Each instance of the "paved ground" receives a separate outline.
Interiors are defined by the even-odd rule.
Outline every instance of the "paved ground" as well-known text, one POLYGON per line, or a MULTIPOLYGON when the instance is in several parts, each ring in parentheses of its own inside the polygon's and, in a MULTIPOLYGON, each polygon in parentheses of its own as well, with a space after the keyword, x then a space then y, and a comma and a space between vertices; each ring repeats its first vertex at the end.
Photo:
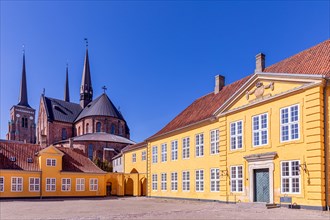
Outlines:
POLYGON ((0 220, 13 219, 81 219, 85 220, 100 219, 325 219, 330 220, 330 213, 326 212, 307 210, 294 210, 286 208, 266 209, 265 205, 244 203, 236 204, 225 204, 214 202, 205 202, 182 200, 161 199, 137 197, 129 197, 121 198, 111 197, 113 198, 91 199, 41 200, 28 200, 10 201, 8 200, 0 201, 0 220))

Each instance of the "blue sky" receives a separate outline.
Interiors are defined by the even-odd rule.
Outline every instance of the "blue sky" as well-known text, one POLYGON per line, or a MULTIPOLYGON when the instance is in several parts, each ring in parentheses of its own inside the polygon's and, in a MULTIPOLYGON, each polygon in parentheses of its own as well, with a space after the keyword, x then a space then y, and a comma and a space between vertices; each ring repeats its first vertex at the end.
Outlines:
POLYGON ((46 91, 46 96, 63 99, 66 61, 69 65, 70 96, 72 101, 79 102, 79 90, 85 52, 84 38, 88 37, 92 80, 95 98, 101 94, 103 85, 108 87, 107 93, 117 107, 119 106, 131 130, 131 140, 141 141, 154 134, 197 98, 211 92, 214 87, 214 75, 219 74, 225 75, 227 84, 253 73, 255 65, 255 55, 260 52, 266 53, 266 67, 329 38, 329 1, 156 1, 50 1, 1 1, 0 42, 0 65, 1 75, 0 92, 1 138, 5 138, 11 107, 18 103, 20 81, 22 66, 22 44, 25 45, 29 105, 38 110, 40 97, 44 87, 46 91))

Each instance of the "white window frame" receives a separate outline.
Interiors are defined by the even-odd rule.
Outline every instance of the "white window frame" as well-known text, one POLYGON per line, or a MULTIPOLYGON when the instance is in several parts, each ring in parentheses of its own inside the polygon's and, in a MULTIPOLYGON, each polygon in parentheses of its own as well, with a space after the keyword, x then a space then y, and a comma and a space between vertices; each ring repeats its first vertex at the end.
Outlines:
POLYGON ((171 142, 171 160, 174 161, 178 160, 178 142, 179 141, 175 140, 171 142))
POLYGON ((152 149, 152 163, 157 163, 158 161, 158 147, 157 146, 153 146, 152 149))
POLYGON ((98 191, 98 179, 96 178, 90 178, 89 181, 89 191, 98 191))
POLYGON ((219 129, 214 129, 210 131, 210 154, 213 155, 219 154, 220 138, 219 129))
POLYGON ((61 191, 63 192, 67 192, 71 191, 71 178, 62 178, 61 181, 61 191))
POLYGON ((85 191, 85 178, 76 178, 76 191, 85 191))
POLYGON ((158 175, 156 174, 152 174, 152 191, 157 191, 158 189, 158 175))
POLYGON ((132 156, 132 163, 135 163, 136 161, 136 153, 133 153, 132 156))
POLYGON ((280 142, 283 143, 283 142, 296 141, 300 139, 300 105, 298 104, 293 104, 295 105, 288 106, 280 109, 280 142), (298 137, 293 139, 292 136, 292 130, 291 126, 295 124, 297 124, 298 136, 298 137), (292 111, 292 110, 290 109, 294 107, 297 107, 297 121, 292 121, 291 115, 292 111), (282 111, 282 110, 286 110, 284 109, 288 109, 288 122, 286 123, 282 123, 283 118, 282 111), (284 126, 288 126, 288 140, 283 140, 283 127, 286 127, 284 126))
POLYGON ((5 184, 5 180, 4 176, 0 176, 0 192, 4 192, 5 184))
POLYGON ((204 134, 202 133, 198 134, 196 134, 195 137, 195 153, 196 157, 203 157, 204 155, 204 134))
POLYGON ((51 158, 47 158, 46 161, 46 166, 50 166, 55 167, 56 165, 56 159, 51 158))
POLYGON ((252 143, 253 147, 258 147, 268 145, 269 134, 268 123, 269 125, 269 120, 268 113, 261 113, 263 114, 256 115, 252 117, 252 143), (266 143, 262 143, 262 132, 263 132, 266 131, 267 139, 266 138, 266 143), (262 116, 266 116, 266 128, 262 128, 262 116), (257 118, 258 120, 258 126, 260 128, 255 130, 254 123, 254 119, 257 118), (259 143, 260 144, 255 144, 255 133, 258 133, 259 137, 258 139, 259 143))
POLYGON ((243 131, 244 133, 243 126, 243 120, 238 120, 240 121, 231 122, 230 125, 229 130, 230 128, 230 149, 231 151, 243 149, 243 131), (241 133, 238 133, 238 124, 241 123, 241 133), (235 134, 233 134, 232 127, 232 125, 235 125, 235 134), (240 136, 241 138, 241 145, 242 146, 238 147, 239 140, 238 142, 240 136), (234 139, 235 144, 235 148, 234 148, 232 139, 234 139))
POLYGON ((196 170, 195 173, 195 191, 198 192, 204 192, 204 170, 202 169, 198 170, 196 170))
POLYGON ((141 160, 144 161, 146 160, 146 151, 142 151, 141 156, 141 160))
POLYGON ((220 169, 218 168, 211 168, 210 171, 210 191, 213 192, 219 192, 220 190, 220 169))
POLYGON ((171 175, 171 191, 177 191, 178 189, 178 173, 176 172, 172 172, 171 175))
POLYGON ((190 171, 182 171, 182 191, 185 192, 189 192, 190 190, 190 171))
POLYGON ((281 194, 301 194, 301 183, 300 166, 300 161, 298 160, 290 160, 286 161, 281 161, 281 194), (299 180, 299 192, 293 192, 293 184, 292 179, 296 179, 297 177, 299 180), (292 163, 294 162, 298 162, 298 169, 299 175, 292 175, 292 163), (289 163, 289 176, 283 176, 283 163, 289 163), (289 179, 289 192, 284 192, 283 189, 283 179, 289 179))
POLYGON ((29 192, 40 192, 40 178, 34 177, 29 177, 29 192))
POLYGON ((243 167, 242 165, 239 165, 235 166, 231 166, 230 169, 230 184, 231 182, 230 188, 231 192, 240 193, 244 192, 244 172, 243 167), (239 169, 240 167, 242 171, 242 176, 240 177, 238 177, 239 169), (239 188, 239 184, 240 180, 242 183, 242 189, 240 192, 239 188), (236 189, 233 189, 233 183, 234 181, 236 185, 236 189), (233 170, 235 170, 235 176, 233 176, 233 170))
POLYGON ((22 192, 23 190, 23 177, 11 177, 11 192, 22 192), (15 184, 14 182, 15 179, 15 184), (15 190, 14 188, 15 186, 15 190))
POLYGON ((51 192, 55 192, 56 190, 56 178, 46 178, 46 186, 45 184, 46 190, 44 191, 51 192), (49 179, 49 184, 48 182, 49 179))
POLYGON ((164 142, 161 146, 161 162, 167 162, 167 144, 165 143, 164 142))
POLYGON ((189 159, 190 155, 190 137, 186 137, 182 139, 182 159, 189 159))
POLYGON ((161 173, 161 191, 167 191, 167 173, 161 173))

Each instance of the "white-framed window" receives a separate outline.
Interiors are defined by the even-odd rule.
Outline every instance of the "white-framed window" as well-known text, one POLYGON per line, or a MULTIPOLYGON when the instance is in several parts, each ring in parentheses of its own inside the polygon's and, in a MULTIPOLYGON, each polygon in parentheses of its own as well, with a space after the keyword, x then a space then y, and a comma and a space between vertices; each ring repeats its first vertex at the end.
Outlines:
POLYGON ((210 175, 210 181, 211 179, 210 184, 211 192, 219 192, 220 190, 220 170, 217 168, 211 168, 210 175))
POLYGON ((96 178, 91 178, 90 181, 89 190, 92 191, 97 191, 98 189, 98 179, 96 178))
POLYGON ((71 191, 71 178, 62 178, 62 185, 61 187, 62 191, 71 191))
POLYGON ((298 140, 299 138, 299 105, 295 105, 284 108, 283 107, 280 111, 281 117, 280 116, 281 124, 281 140, 282 142, 294 140, 298 140))
POLYGON ((177 160, 178 160, 178 142, 179 141, 175 140, 171 142, 171 159, 172 161, 177 160))
POLYGON ((177 172, 172 172, 171 175, 171 190, 173 191, 177 191, 178 189, 178 176, 177 172))
POLYGON ((219 130, 217 129, 213 130, 211 130, 210 133, 210 153, 213 154, 218 154, 219 152, 219 130))
POLYGON ((48 158, 46 160, 46 165, 49 166, 56 166, 56 159, 52 159, 48 158))
POLYGON ((161 189, 162 191, 166 191, 167 189, 167 174, 165 173, 161 173, 161 189))
POLYGON ((167 144, 165 143, 161 145, 161 162, 166 162, 167 160, 167 144))
POLYGON ((188 159, 190 156, 190 138, 188 137, 184 138, 182 140, 182 158, 184 159, 188 159))
POLYGON ((231 192, 243 192, 243 167, 241 166, 232 166, 231 169, 231 192))
POLYGON ((258 115, 252 117, 252 121, 253 137, 253 146, 258 146, 267 145, 268 143, 268 114, 266 113, 258 115))
POLYGON ((292 161, 282 161, 281 164, 281 192, 282 194, 286 193, 295 194, 299 194, 300 192, 300 169, 299 171, 300 165, 300 161, 296 160, 292 161))
POLYGON ((135 163, 136 161, 136 153, 133 153, 132 156, 132 162, 135 163))
POLYGON ((38 178, 30 177, 29 180, 29 191, 32 192, 39 192, 40 190, 40 178, 38 178))
POLYGON ((199 157, 203 156, 204 154, 204 135, 202 134, 197 134, 196 137, 196 156, 199 157))
POLYGON ((76 191, 85 191, 85 178, 76 178, 76 191))
POLYGON ((243 141, 242 142, 243 136, 243 128, 242 126, 243 122, 241 121, 236 121, 238 122, 234 122, 230 123, 230 138, 231 136, 230 143, 230 148, 231 150, 242 149, 243 141))
POLYGON ((182 190, 185 191, 190 191, 190 172, 188 171, 183 171, 182 174, 182 190))
POLYGON ((152 174, 152 189, 153 191, 157 191, 158 185, 157 187, 158 183, 158 179, 157 174, 152 174))
POLYGON ((4 184, 5 180, 3 176, 1 176, 0 179, 0 192, 4 192, 4 184))
POLYGON ((22 192, 23 190, 23 178, 21 177, 12 177, 11 180, 11 191, 14 192, 22 192))
POLYGON ((196 192, 203 192, 204 190, 204 170, 196 170, 195 175, 196 173, 195 177, 196 183, 196 192))
POLYGON ((141 160, 144 161, 146 160, 146 151, 142 151, 141 156, 141 160))
POLYGON ((52 192, 56 191, 56 178, 46 178, 46 191, 52 192))
POLYGON ((153 146, 152 149, 152 163, 157 163, 158 161, 158 147, 157 146, 153 146))

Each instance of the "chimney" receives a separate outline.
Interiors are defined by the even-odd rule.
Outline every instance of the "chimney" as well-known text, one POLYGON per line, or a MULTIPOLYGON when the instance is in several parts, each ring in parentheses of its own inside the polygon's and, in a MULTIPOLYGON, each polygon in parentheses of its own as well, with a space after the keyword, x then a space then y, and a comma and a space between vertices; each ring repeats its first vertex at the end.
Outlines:
POLYGON ((255 72, 263 72, 263 71, 265 68, 265 54, 261 53, 260 53, 256 55, 256 67, 255 72))
POLYGON ((225 77, 221 75, 216 75, 215 78, 215 83, 214 94, 218 94, 222 89, 225 85, 225 77))

